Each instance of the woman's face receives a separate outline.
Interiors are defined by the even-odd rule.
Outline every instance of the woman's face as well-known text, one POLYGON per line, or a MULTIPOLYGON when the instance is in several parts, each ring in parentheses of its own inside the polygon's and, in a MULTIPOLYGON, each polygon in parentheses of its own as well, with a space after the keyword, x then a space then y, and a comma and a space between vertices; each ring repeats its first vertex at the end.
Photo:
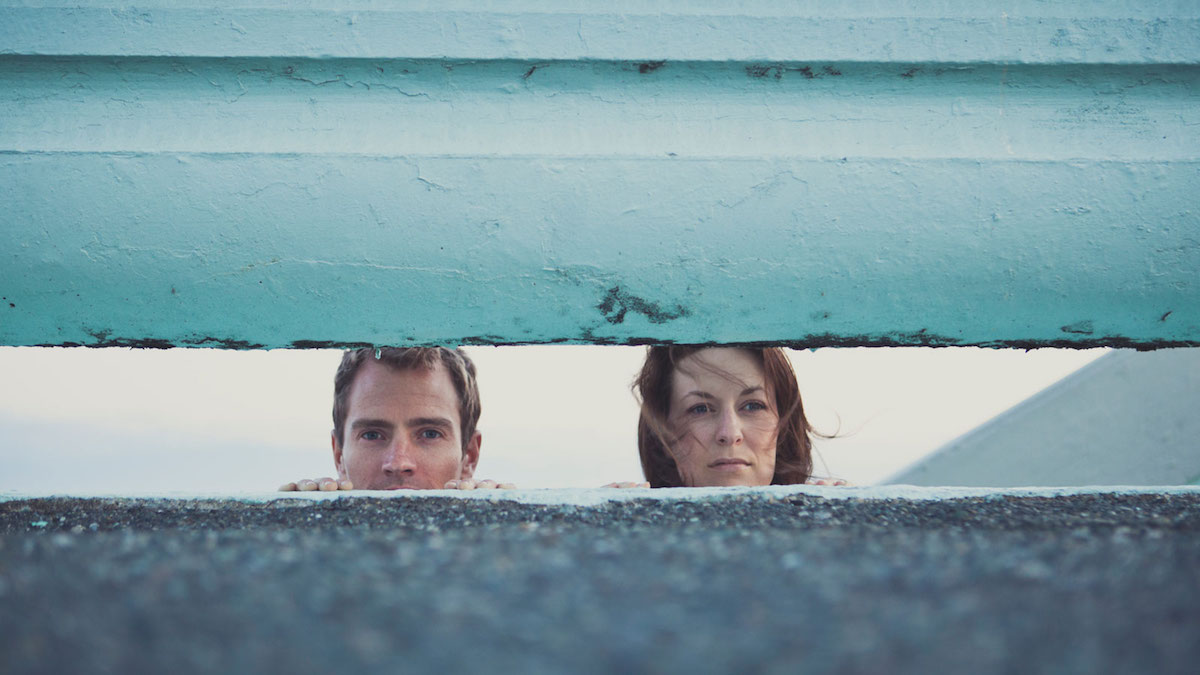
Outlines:
POLYGON ((673 373, 669 423, 676 440, 668 450, 677 465, 683 484, 688 487, 769 485, 774 474, 779 416, 772 392, 768 390, 762 368, 746 350, 734 348, 710 348, 698 351, 679 361, 673 373))

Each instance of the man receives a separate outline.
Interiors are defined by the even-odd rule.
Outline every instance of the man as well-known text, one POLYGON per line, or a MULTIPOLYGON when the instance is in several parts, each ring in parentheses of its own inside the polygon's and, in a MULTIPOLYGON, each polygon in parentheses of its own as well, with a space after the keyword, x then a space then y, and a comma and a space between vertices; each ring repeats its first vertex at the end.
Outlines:
POLYGON ((481 409, 474 365, 462 351, 443 348, 389 348, 362 348, 346 352, 335 376, 332 447, 338 479, 303 480, 281 486, 281 491, 342 490, 442 489, 511 488, 510 484, 473 478, 481 447, 481 433, 476 429, 481 409))

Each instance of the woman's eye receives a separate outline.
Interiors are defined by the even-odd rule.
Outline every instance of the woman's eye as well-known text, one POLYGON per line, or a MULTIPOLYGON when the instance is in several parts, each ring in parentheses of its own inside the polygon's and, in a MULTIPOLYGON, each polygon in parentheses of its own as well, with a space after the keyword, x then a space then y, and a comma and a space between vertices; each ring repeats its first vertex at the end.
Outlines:
POLYGON ((710 412, 710 407, 706 404, 698 404, 693 406, 686 411, 690 414, 704 414, 710 412))
POLYGON ((758 401, 750 401, 744 404, 743 409, 750 411, 764 411, 769 410, 765 403, 758 401))
POLYGON ((377 431, 364 431, 360 436, 361 439, 367 441, 373 441, 382 440, 383 437, 381 433, 377 431))

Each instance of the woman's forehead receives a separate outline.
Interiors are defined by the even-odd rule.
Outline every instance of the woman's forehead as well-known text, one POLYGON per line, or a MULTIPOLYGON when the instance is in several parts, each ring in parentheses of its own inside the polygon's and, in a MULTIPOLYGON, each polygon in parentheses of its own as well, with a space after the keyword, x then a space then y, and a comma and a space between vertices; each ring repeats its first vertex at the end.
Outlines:
POLYGON ((745 389, 756 387, 766 387, 763 369, 758 360, 746 350, 737 348, 711 348, 698 351, 678 361, 672 373, 672 390, 674 396, 684 396, 693 391, 702 391, 712 394, 734 390, 739 393, 745 389))

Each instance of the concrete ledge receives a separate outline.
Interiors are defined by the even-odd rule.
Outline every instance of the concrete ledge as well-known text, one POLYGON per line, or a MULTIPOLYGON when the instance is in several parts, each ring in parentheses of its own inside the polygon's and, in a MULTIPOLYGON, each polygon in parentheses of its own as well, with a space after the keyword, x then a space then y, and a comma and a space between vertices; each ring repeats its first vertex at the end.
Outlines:
POLYGON ((1128 496, 1200 496, 1200 485, 1140 486, 1098 485, 1093 486, 985 487, 924 486, 892 484, 859 487, 791 486, 641 489, 577 488, 458 491, 453 490, 320 492, 270 492, 232 494, 218 491, 208 492, 154 491, 115 494, 101 491, 64 494, 27 494, 14 490, 0 491, 0 502, 25 502, 49 499, 110 501, 117 504, 135 504, 146 501, 181 504, 208 502, 223 504, 233 508, 240 504, 251 506, 290 500, 315 503, 346 500, 421 501, 425 500, 503 503, 582 507, 637 501, 700 503, 718 503, 728 500, 773 501, 808 497, 834 501, 884 500, 939 501, 962 499, 1046 498, 1097 495, 1128 496))
POLYGON ((689 499, 668 491, 612 491, 617 497, 574 505, 548 491, 520 491, 501 498, 475 494, 256 497, 248 500, 10 499, 0 504, 0 659, 4 672, 374 672, 456 670, 482 662, 496 672, 762 671, 851 672, 1190 672, 1199 658, 1200 493, 1193 489, 1114 492, 1100 487, 1046 496, 1050 491, 976 491, 934 499, 883 498, 888 492, 802 489, 716 492, 689 499))
POLYGON ((1200 530, 1200 485, 1157 489, 1110 487, 1014 489, 932 488, 899 485, 861 488, 803 487, 780 486, 761 488, 434 491, 327 493, 272 493, 224 498, 211 496, 137 497, 40 497, 0 496, 0 532, 15 532, 195 528, 210 529, 272 527, 405 527, 430 525, 436 529, 541 522, 610 523, 616 526, 651 524, 658 528, 701 521, 728 526, 807 528, 888 524, 894 526, 1073 527, 1079 525, 1129 526, 1166 525, 1200 530))

